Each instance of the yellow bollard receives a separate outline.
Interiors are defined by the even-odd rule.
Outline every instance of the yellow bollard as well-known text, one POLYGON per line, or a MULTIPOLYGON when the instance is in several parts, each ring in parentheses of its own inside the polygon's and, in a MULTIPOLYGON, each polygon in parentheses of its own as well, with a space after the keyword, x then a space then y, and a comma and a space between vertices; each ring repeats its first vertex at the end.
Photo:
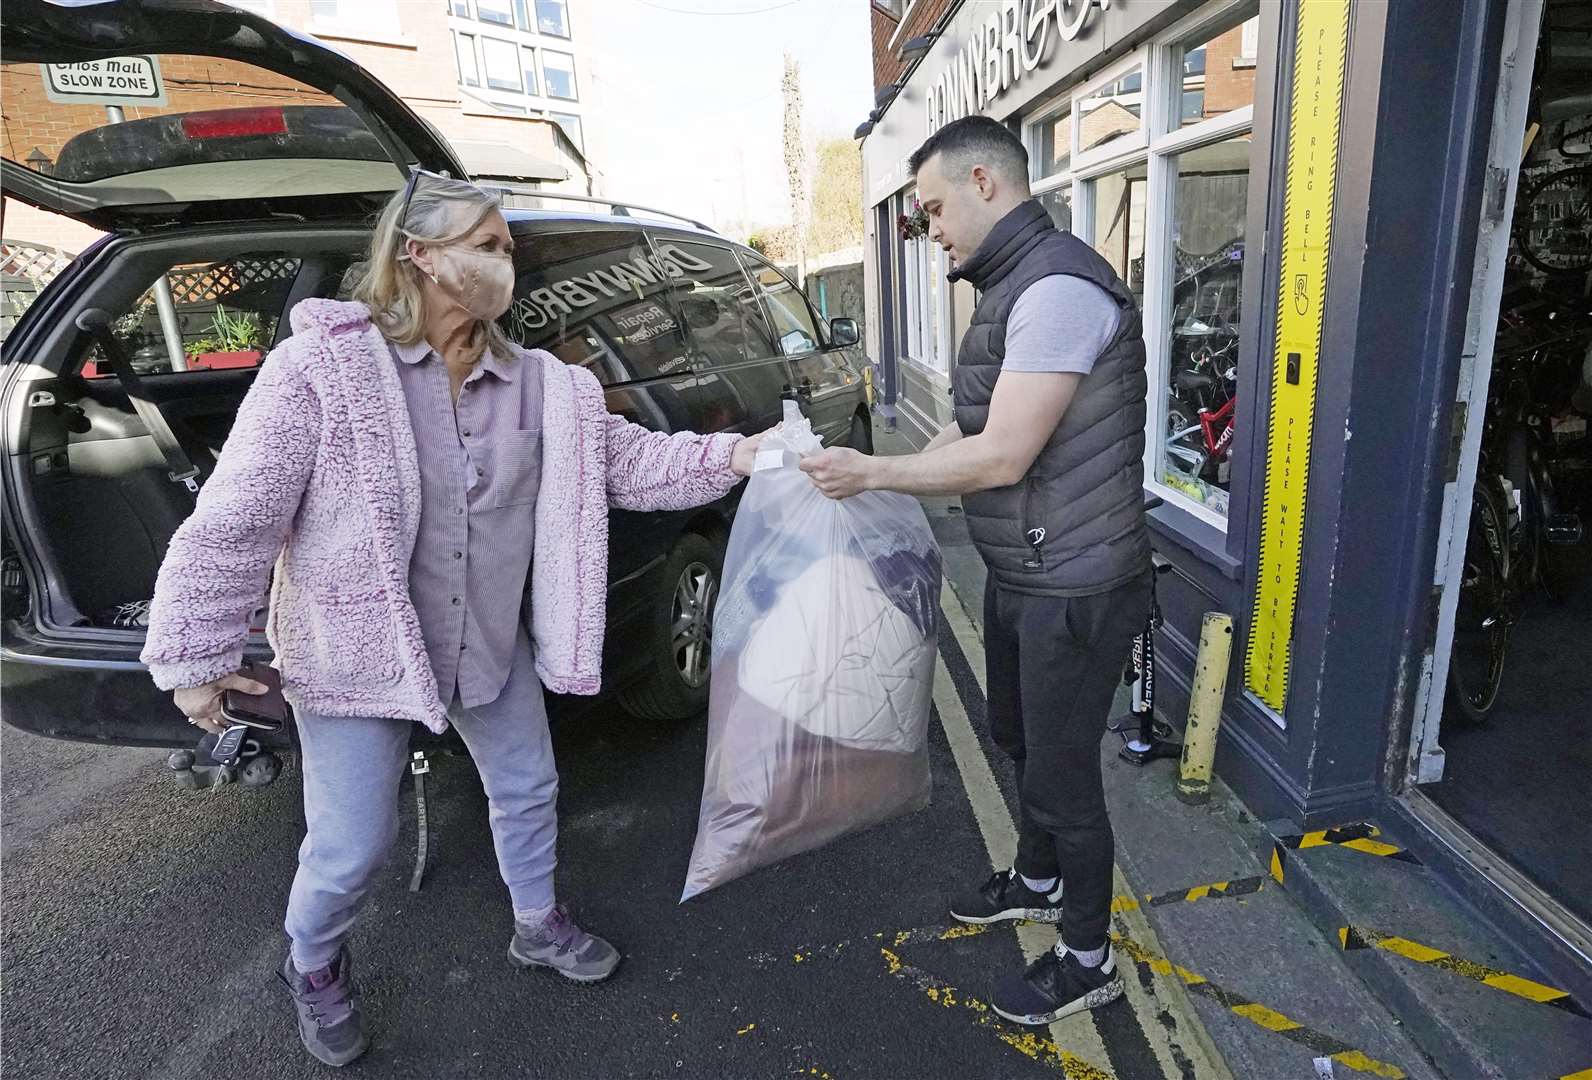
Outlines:
POLYGON ((1219 612, 1206 612, 1203 620, 1186 725, 1176 796, 1185 803, 1198 804, 1208 801, 1232 645, 1233 624, 1231 615, 1219 612))

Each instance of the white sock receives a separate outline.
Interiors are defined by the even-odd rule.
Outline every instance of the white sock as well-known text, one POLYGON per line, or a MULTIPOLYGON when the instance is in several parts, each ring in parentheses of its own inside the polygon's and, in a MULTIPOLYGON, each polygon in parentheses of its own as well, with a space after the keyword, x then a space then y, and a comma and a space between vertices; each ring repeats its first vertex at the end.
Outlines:
POLYGON ((1035 892, 1047 895, 1053 892, 1059 882, 1059 878, 1055 877, 1047 879, 1037 879, 1019 874, 1019 876, 1027 888, 1035 892))
POLYGON ((1079 950, 1070 948, 1058 940, 1055 951, 1058 958, 1065 958, 1066 953, 1070 952, 1082 966, 1089 968, 1098 968, 1104 963, 1109 945, 1103 945, 1096 949, 1090 950, 1079 950))
POLYGON ((527 909, 514 909, 514 917, 517 924, 530 928, 540 927, 551 914, 556 905, 549 905, 543 908, 527 909))

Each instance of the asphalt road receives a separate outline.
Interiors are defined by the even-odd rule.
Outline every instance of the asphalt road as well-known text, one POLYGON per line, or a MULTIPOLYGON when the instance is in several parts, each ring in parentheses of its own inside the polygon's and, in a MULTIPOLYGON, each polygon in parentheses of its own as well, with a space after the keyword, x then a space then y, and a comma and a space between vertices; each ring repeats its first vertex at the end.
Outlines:
MULTIPOLYGON (((503 957, 511 925, 506 893, 497 877, 480 786, 468 759, 441 759, 431 777, 434 861, 422 892, 409 893, 415 806, 405 784, 405 828, 354 937, 355 969, 370 1018, 375 1049, 350 1074, 387 1077, 972 1077, 1057 1076, 1061 1060, 958 1000, 986 996, 990 978, 1023 962, 1011 931, 957 940, 895 940, 898 931, 944 926, 946 893, 987 874, 990 861, 940 724, 931 727, 935 791, 931 808, 677 904, 697 819, 706 719, 674 727, 645 725, 604 710, 557 726, 556 741, 562 774, 559 890, 585 924, 620 945, 625 963, 609 984, 582 988, 551 974, 511 970, 503 957)), ((285 948, 280 923, 302 827, 299 781, 293 768, 265 791, 183 792, 163 773, 163 753, 52 742, 6 728, 1 736, 4 848, 0 855, 3 1071, 14 1077, 282 1077, 325 1074, 300 1050, 287 1002, 272 974, 285 948)), ((1123 1002, 1113 1025, 1139 1027, 1123 1002)))

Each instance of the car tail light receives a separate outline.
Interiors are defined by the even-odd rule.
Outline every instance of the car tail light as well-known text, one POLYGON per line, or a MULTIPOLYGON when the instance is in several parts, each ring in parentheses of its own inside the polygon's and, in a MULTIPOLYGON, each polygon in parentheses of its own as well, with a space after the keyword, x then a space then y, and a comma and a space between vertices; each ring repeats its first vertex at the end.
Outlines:
POLYGON ((231 109, 184 116, 180 123, 185 136, 192 139, 220 138, 288 134, 284 109, 264 107, 231 109))

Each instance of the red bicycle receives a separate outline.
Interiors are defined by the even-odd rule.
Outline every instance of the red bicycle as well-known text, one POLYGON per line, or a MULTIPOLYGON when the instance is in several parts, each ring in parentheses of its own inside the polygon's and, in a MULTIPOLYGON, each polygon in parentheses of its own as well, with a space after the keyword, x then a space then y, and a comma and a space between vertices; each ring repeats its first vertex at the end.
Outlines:
POLYGON ((1188 476, 1210 483, 1226 482, 1229 456, 1235 432, 1236 404, 1236 336, 1217 348, 1202 346, 1194 350, 1189 368, 1175 373, 1172 382, 1175 393, 1168 404, 1166 453, 1171 465, 1188 476))

